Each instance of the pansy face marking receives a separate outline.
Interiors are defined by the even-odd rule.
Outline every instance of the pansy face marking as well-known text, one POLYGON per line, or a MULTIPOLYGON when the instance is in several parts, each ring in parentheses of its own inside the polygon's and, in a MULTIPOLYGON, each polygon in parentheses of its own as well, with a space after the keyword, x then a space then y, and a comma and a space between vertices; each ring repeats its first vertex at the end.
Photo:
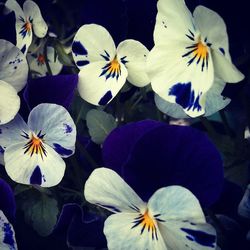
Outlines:
POLYGON ((118 79, 121 74, 121 67, 119 62, 117 58, 117 56, 115 56, 113 60, 106 64, 102 69, 102 73, 99 75, 101 76, 105 75, 106 79, 107 80, 112 77, 112 78, 116 78, 117 81, 118 79))
POLYGON ((184 58, 187 57, 188 59, 187 65, 189 66, 194 62, 196 62, 197 65, 201 65, 201 71, 203 72, 205 66, 207 70, 208 69, 209 49, 209 48, 211 45, 212 44, 207 42, 207 38, 204 39, 204 42, 201 37, 202 36, 198 36, 198 39, 195 40, 195 36, 193 32, 189 29, 189 34, 186 34, 186 38, 187 36, 193 43, 189 46, 185 47, 185 49, 189 52, 187 52, 181 56, 184 58))
POLYGON ((44 138, 45 134, 42 134, 41 131, 36 135, 36 134, 32 132, 29 136, 28 134, 24 132, 23 137, 29 140, 24 146, 23 149, 25 150, 24 153, 30 155, 31 158, 34 154, 40 155, 43 161, 43 157, 45 156, 46 158, 47 154, 44 143, 44 138))
POLYGON ((141 226, 141 232, 139 233, 143 234, 145 232, 149 232, 147 233, 151 234, 152 240, 158 240, 157 230, 156 223, 157 217, 156 219, 154 215, 153 219, 151 215, 150 215, 148 210, 146 210, 144 214, 139 213, 141 214, 139 216, 135 218, 133 222, 134 224, 131 229, 132 229, 139 226, 140 228, 141 226))
POLYGON ((28 17, 25 21, 24 18, 20 16, 19 19, 21 21, 25 24, 22 25, 22 27, 19 33, 23 38, 24 39, 28 33, 29 36, 31 36, 32 28, 32 18, 30 17, 28 17))

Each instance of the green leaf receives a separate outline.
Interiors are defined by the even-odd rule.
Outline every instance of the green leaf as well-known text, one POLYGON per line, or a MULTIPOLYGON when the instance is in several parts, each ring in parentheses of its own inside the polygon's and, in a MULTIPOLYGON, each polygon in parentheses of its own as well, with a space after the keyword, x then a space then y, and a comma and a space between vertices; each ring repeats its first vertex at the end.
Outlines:
POLYGON ((117 127, 117 124, 114 117, 112 115, 100 110, 92 109, 87 114, 86 118, 87 126, 89 130, 89 133, 91 137, 92 141, 93 141, 98 144, 102 144, 103 143, 105 139, 112 130, 117 127))
POLYGON ((71 56, 66 53, 64 47, 61 43, 57 42, 56 44, 55 42, 55 47, 54 47, 56 52, 58 56, 59 61, 64 65, 67 66, 74 66, 74 64, 73 64, 71 56))
POLYGON ((54 198, 50 197, 43 192, 43 193, 40 192, 36 190, 33 190, 27 194, 27 191, 26 194, 25 199, 22 199, 21 208, 23 210, 25 218, 26 223, 32 226, 35 231, 40 235, 44 237, 49 235, 52 231, 57 221, 57 216, 59 212, 57 204, 57 202, 54 198))

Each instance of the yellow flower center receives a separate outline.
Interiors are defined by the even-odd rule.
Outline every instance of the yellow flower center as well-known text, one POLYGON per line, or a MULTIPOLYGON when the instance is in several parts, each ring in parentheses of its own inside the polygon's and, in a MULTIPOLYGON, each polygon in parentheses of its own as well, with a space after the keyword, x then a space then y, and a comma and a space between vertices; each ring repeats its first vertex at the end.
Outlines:
POLYGON ((141 224, 143 228, 145 228, 149 231, 153 230, 152 231, 152 232, 156 230, 155 222, 154 221, 150 216, 148 212, 148 210, 144 213, 143 218, 141 224))
MULTIPOLYGON (((140 215, 134 219, 132 229, 139 226, 140 228, 141 226, 141 232, 139 233, 143 234, 145 232, 151 234, 152 241, 153 240, 158 240, 158 235, 156 226, 158 218, 152 218, 152 217, 149 213, 147 209, 144 214, 139 213, 141 214, 140 215)), ((162 220, 158 219, 160 220, 158 221, 164 221, 162 220)))
POLYGON ((199 42, 197 44, 196 50, 194 52, 195 56, 197 56, 197 57, 202 59, 206 59, 206 58, 208 54, 208 48, 207 46, 203 44, 201 40, 199 40, 199 42))
POLYGON ((120 71, 120 63, 118 61, 116 55, 113 60, 110 62, 110 66, 108 70, 109 73, 113 74, 115 72, 117 75, 120 71))

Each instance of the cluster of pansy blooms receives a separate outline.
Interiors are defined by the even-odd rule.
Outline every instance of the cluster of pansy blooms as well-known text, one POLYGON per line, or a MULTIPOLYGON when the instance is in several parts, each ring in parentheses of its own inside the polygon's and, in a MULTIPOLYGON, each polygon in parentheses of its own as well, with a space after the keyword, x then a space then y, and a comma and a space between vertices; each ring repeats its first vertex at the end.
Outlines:
MULTIPOLYGON (((158 10, 154 32, 154 47, 150 52, 141 42, 131 39, 125 40, 116 45, 108 31, 102 26, 95 24, 83 25, 77 32, 72 43, 72 57, 79 70, 78 79, 78 92, 81 98, 93 105, 104 106, 112 101, 127 81, 137 87, 151 86, 155 94, 155 101, 158 108, 164 113, 177 118, 195 117, 203 115, 210 115, 225 107, 231 101, 220 96, 226 84, 240 82, 244 77, 231 62, 228 39, 225 23, 218 14, 202 6, 198 6, 191 15, 183 0, 159 0, 157 4, 158 10)), ((58 185, 64 177, 66 164, 63 159, 74 155, 77 129, 73 119, 65 107, 54 103, 42 103, 36 106, 30 112, 26 123, 19 113, 20 99, 17 93, 25 87, 29 70, 33 77, 47 76, 49 70, 52 75, 60 74, 63 66, 52 46, 47 46, 47 26, 36 3, 26 0, 22 9, 15 0, 7 0, 5 6, 7 11, 14 11, 16 20, 16 46, 5 40, 0 40, 0 160, 5 167, 6 173, 15 182, 36 187, 52 187, 58 185)), ((119 155, 129 150, 124 147, 121 151, 114 153, 116 145, 111 150, 104 144, 103 151, 107 158, 106 168, 96 168, 87 180, 84 189, 84 196, 87 201, 115 213, 106 219, 104 226, 108 249, 165 249, 176 250, 191 249, 195 250, 216 249, 216 232, 212 225, 207 223, 201 205, 209 206, 218 198, 221 188, 220 181, 224 178, 219 155, 212 156, 220 163, 207 166, 208 172, 216 172, 217 176, 209 185, 213 185, 213 192, 207 194, 208 204, 201 193, 202 187, 192 186, 187 178, 175 181, 158 180, 149 174, 144 180, 141 173, 149 170, 140 166, 132 168, 133 156, 113 165, 119 155), (147 197, 140 198, 136 192, 140 193, 142 188, 148 191, 147 197), (152 189, 147 190, 147 183, 150 179, 154 184, 152 189), (126 174, 126 169, 130 169, 133 176, 126 174)), ((177 137, 182 138, 190 134, 196 136, 194 131, 190 128, 169 127, 164 124, 147 122, 140 124, 131 124, 136 127, 129 136, 141 134, 144 129, 153 134, 156 128, 163 129, 161 137, 167 139, 171 135, 165 136, 165 130, 177 137)), ((13 229, 0 209, 0 249, 17 249, 13 229)), ((186 147, 178 148, 183 141, 179 140, 174 154, 182 153, 192 155, 186 147)), ((217 151, 206 140, 204 135, 196 135, 204 141, 204 149, 217 151)), ((119 127, 114 133, 120 133, 116 138, 123 140, 119 127)), ((171 161, 177 167, 187 163, 171 161)), ((134 147, 146 142, 138 139, 134 147)), ((156 164, 161 164, 159 160, 155 160, 156 164)), ((111 134, 106 141, 111 140, 111 134)), ((155 166, 156 169, 163 166, 155 166)))

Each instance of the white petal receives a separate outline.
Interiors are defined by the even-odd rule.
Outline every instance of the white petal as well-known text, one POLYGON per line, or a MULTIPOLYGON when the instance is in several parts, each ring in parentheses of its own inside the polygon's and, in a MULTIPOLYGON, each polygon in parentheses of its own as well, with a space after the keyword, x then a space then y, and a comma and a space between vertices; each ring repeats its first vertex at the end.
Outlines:
POLYGON ((17 113, 20 107, 20 99, 15 89, 9 84, 5 82, 0 80, 0 125, 7 123, 13 119, 17 113))
POLYGON ((186 53, 191 51, 187 47, 191 43, 183 43, 177 42, 164 46, 154 47, 152 51, 149 54, 147 62, 147 67, 153 90, 160 96, 167 101, 171 102, 175 102, 182 106, 184 110, 189 116, 194 117, 204 114, 205 94, 209 89, 212 86, 214 78, 213 65, 211 58, 211 54, 208 47, 208 55, 207 59, 199 59, 192 53, 186 56, 186 53))
POLYGON ((215 113, 224 108, 230 103, 231 99, 229 98, 223 97, 221 94, 226 84, 221 80, 217 78, 216 77, 213 85, 209 91, 207 93, 206 103, 205 112, 205 116, 209 116, 215 113))
POLYGON ((136 249, 140 250, 144 249, 155 250, 168 250, 162 238, 160 231, 156 228, 157 239, 154 233, 154 237, 152 240, 152 234, 146 228, 141 234, 142 226, 138 225, 137 227, 133 227, 134 225, 133 221, 135 220, 138 215, 129 213, 120 213, 109 216, 105 222, 104 229, 104 233, 106 236, 108 245, 108 249, 113 250, 129 250, 136 249))
POLYGON ((18 4, 16 0, 7 0, 5 4, 5 7, 10 11, 14 11, 17 16, 20 16, 24 18, 25 17, 22 9, 19 4, 18 4))
POLYGON ((36 36, 40 38, 44 38, 47 33, 48 29, 48 27, 41 14, 40 10, 38 6, 35 2, 27 0, 27 1, 24 2, 23 8, 26 18, 29 18, 29 16, 32 20, 32 27, 36 36))
POLYGON ((141 87, 145 86, 150 83, 150 81, 147 75, 146 70, 146 59, 149 52, 147 48, 142 44, 139 42, 135 40, 129 39, 131 40, 126 40, 122 42, 118 45, 117 51, 117 55, 120 60, 123 61, 128 71, 128 75, 127 80, 132 84, 136 86, 141 87))
POLYGON ((63 107, 59 105, 55 104, 45 104, 45 103, 37 106, 32 110, 29 116, 28 121, 28 125, 30 129, 36 133, 39 133, 41 130, 41 134, 45 134, 44 139, 45 143, 49 145, 59 154, 63 157, 68 157, 73 154, 74 154, 76 137, 76 128, 74 122, 71 117, 67 110, 63 107))
POLYGON ((93 171, 88 179, 85 184, 84 195, 87 201, 91 203, 105 208, 113 212, 124 212, 135 213, 141 210, 145 209, 145 204, 138 196, 134 191, 117 173, 110 169, 106 168, 98 168, 93 171))
POLYGON ((224 51, 226 58, 230 58, 229 52, 229 48, 227 31, 226 26, 222 18, 215 12, 203 6, 197 6, 195 9, 193 14, 195 23, 198 28, 201 32, 202 36, 207 37, 208 41, 212 44, 212 48, 214 46, 221 49, 223 51, 224 51))
POLYGON ((57 53, 55 58, 55 49, 52 47, 48 46, 47 49, 47 54, 49 65, 51 69, 52 73, 52 75, 56 75, 59 74, 63 67, 63 66, 59 60, 58 57, 57 53))
POLYGON ((17 246, 16 242, 14 229, 7 219, 2 211, 0 209, 0 249, 3 250, 17 250, 17 246))
POLYGON ((243 80, 244 79, 244 75, 233 65, 229 59, 228 59, 221 53, 216 50, 212 50, 212 55, 214 66, 215 75, 219 78, 226 82, 231 83, 236 83, 243 80))
POLYGON ((194 30, 194 26, 191 13, 186 6, 184 0, 159 0, 157 4, 158 11, 156 19, 156 23, 154 31, 154 41, 156 45, 164 44, 168 41, 173 40, 185 41, 185 37, 189 30, 194 30))
MULTIPOLYGON (((43 144, 47 154, 33 153, 32 155, 28 152, 24 153, 26 149, 24 143, 19 143, 10 146, 6 150, 4 154, 4 158, 6 171, 10 178, 16 182, 24 184, 30 184, 39 185, 43 187, 49 187, 57 185, 62 179, 64 175, 65 169, 65 164, 62 158, 48 145, 43 144)), ((27 143, 30 141, 27 139, 27 143)))
POLYGON ((25 85, 27 81, 28 73, 28 65, 24 54, 15 46, 11 43, 5 40, 0 39, 0 56, 1 60, 0 65, 0 79, 10 84, 19 92, 25 85))
POLYGON ((210 225, 205 223, 196 223, 192 221, 184 220, 186 221, 178 221, 172 220, 165 223, 159 223, 159 227, 168 249, 171 250, 181 250, 185 249, 202 250, 209 250, 216 249, 216 232, 214 228, 210 225))
POLYGON ((96 62, 87 65, 83 68, 81 70, 79 74, 78 90, 81 97, 88 102, 95 105, 105 105, 111 101, 114 98, 125 83, 128 73, 126 68, 123 63, 119 62, 120 66, 120 69, 116 70, 112 67, 110 62, 96 62))
POLYGON ((30 131, 27 125, 19 114, 17 114, 14 119, 10 122, 4 125, 1 125, 0 128, 0 147, 4 150, 8 147, 13 144, 20 143, 20 142, 24 143, 26 139, 22 136, 24 135, 30 131))
POLYGON ((115 45, 113 40, 111 36, 107 30, 103 27, 99 25, 93 24, 83 25, 77 32, 72 45, 72 50, 73 58, 76 64, 80 69, 92 62, 105 61, 110 61, 115 57, 116 51, 115 45))
POLYGON ((33 74, 37 77, 47 76, 46 75, 46 74, 48 71, 45 63, 42 63, 38 62, 38 56, 40 56, 36 54, 32 54, 28 53, 27 55, 27 59, 29 63, 30 70, 32 73, 33 74))
POLYGON ((178 104, 169 102, 160 97, 159 95, 155 94, 154 101, 155 99, 155 103, 158 109, 165 114, 166 114, 174 118, 184 119, 185 118, 189 118, 189 117, 184 111, 182 107, 178 104))
POLYGON ((165 221, 174 220, 190 220, 197 223, 205 223, 205 218, 198 200, 189 190, 183 187, 179 186, 167 186, 169 187, 162 188, 158 190, 153 194, 148 203, 148 208, 154 216, 158 215, 157 218, 165 221))

